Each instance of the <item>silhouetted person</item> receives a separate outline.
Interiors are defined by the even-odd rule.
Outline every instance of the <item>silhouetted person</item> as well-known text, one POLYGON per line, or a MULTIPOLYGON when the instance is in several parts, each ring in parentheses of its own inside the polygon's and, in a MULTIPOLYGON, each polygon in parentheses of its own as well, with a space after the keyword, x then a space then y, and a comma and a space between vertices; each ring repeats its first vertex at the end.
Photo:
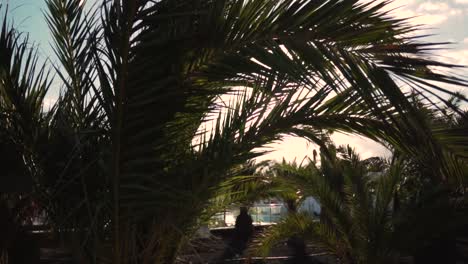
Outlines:
POLYGON ((246 247, 248 242, 252 236, 253 232, 253 222, 252 218, 248 213, 247 207, 240 207, 240 214, 237 216, 235 224, 233 245, 234 247, 235 253, 241 255, 243 251, 244 251, 246 247))
POLYGON ((236 219, 234 231, 232 239, 229 247, 224 254, 224 258, 231 258, 237 255, 241 255, 246 248, 249 241, 253 234, 253 222, 252 218, 248 213, 247 207, 240 207, 240 213, 236 219))
POLYGON ((292 253, 292 259, 287 263, 294 264, 300 264, 309 263, 308 258, 306 252, 306 246, 304 240, 300 237, 296 235, 294 235, 288 239, 287 244, 290 249, 291 249, 292 253))

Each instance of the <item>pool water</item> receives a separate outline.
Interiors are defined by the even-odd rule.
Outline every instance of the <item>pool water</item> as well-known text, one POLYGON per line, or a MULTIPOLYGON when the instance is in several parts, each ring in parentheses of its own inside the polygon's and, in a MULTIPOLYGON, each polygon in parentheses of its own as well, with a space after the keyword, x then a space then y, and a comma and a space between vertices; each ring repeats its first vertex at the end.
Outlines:
MULTIPOLYGON (((251 215, 254 225, 267 225, 275 223, 279 221, 287 213, 287 209, 283 202, 275 199, 268 199, 270 200, 265 200, 254 203, 249 209, 249 214, 251 215)), ((209 227, 230 227, 235 225, 235 220, 239 213, 239 207, 232 207, 230 208, 226 208, 225 211, 219 213, 214 216, 210 222, 209 227)), ((320 206, 316 200, 311 197, 307 197, 304 201, 299 207, 299 211, 306 211, 314 215, 320 215, 320 206)))

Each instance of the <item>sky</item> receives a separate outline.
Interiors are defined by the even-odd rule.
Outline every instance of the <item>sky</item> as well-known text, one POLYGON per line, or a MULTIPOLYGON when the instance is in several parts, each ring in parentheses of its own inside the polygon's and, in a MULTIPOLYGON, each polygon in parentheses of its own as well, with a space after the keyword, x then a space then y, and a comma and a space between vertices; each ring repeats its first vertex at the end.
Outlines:
MULTIPOLYGON (((412 23, 425 26, 421 33, 432 34, 424 40, 432 42, 453 42, 445 49, 437 52, 438 59, 445 62, 463 65, 468 65, 468 0, 394 0, 388 7, 396 17, 411 18, 412 23)), ((10 3, 10 15, 19 31, 30 33, 30 39, 38 45, 41 58, 44 60, 50 58, 54 62, 52 50, 50 46, 50 35, 44 18, 45 4, 44 0, 0 0, 2 4, 10 3)), ((287 137, 280 143, 269 144, 269 148, 273 151, 261 159, 281 160, 284 156, 288 161, 296 158, 299 162, 306 156, 310 156, 315 146, 300 138, 287 137)), ((332 138, 337 145, 348 144, 355 148, 363 158, 374 156, 391 155, 384 147, 370 140, 361 137, 339 134, 335 134, 332 138)), ((58 89, 52 89, 45 103, 52 103, 58 95, 58 89)), ((468 70, 460 70, 455 73, 468 77, 468 70)), ((368 2, 371 0, 362 0, 368 2)))

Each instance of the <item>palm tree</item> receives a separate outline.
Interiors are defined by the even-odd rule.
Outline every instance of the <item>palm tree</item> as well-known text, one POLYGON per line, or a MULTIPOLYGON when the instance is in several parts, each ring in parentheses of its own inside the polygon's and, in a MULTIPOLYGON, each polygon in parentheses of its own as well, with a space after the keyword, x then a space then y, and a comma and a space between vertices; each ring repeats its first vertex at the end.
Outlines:
MULTIPOLYGON (((460 215, 466 214, 466 183, 468 163, 465 142, 468 138, 465 132, 468 127, 462 123, 467 114, 460 112, 455 112, 445 107, 437 111, 423 103, 419 95, 413 99, 420 110, 429 128, 439 143, 439 149, 427 149, 417 152, 413 155, 403 151, 398 147, 407 143, 403 140, 397 143, 395 155, 404 160, 406 168, 403 177, 406 179, 395 194, 394 201, 399 209, 414 212, 420 212, 422 207, 439 206, 439 210, 448 210, 448 215, 452 215, 454 210, 460 215), (445 164, 440 168, 437 163, 433 163, 437 156, 441 156, 445 164), (454 203, 457 199, 462 202, 465 198, 465 202, 454 203), (439 177, 443 174, 447 177, 439 177), (452 174, 451 178, 446 176, 452 174)), ((428 240, 425 245, 416 254, 416 263, 456 263, 456 238, 464 235, 463 228, 458 228, 457 232, 441 235, 435 229, 433 238, 428 240)), ((453 224, 457 225, 459 220, 455 217, 443 224, 453 228, 453 224)), ((431 220, 427 213, 417 221, 424 223, 431 220)), ((408 219, 414 219, 415 215, 407 215, 408 219)), ((453 105, 457 104, 456 100, 450 100, 453 105)))
MULTIPOLYGON (((360 3, 356 0, 330 1, 286 0, 282 1, 256 0, 247 1, 219 0, 170 1, 132 0, 109 0, 88 9, 80 0, 48 0, 47 20, 52 33, 58 65, 53 65, 58 79, 63 86, 61 96, 51 110, 45 112, 41 107, 49 82, 41 79, 42 73, 30 69, 35 63, 22 57, 11 57, 27 43, 12 29, 13 37, 0 39, 0 44, 10 48, 1 50, 2 62, 0 103, 2 112, 10 111, 19 116, 30 114, 31 123, 3 122, 1 130, 6 132, 25 158, 23 163, 34 177, 36 193, 43 201, 53 224, 62 230, 76 230, 71 234, 81 242, 82 253, 90 264, 100 262, 104 258, 112 258, 114 263, 173 263, 184 240, 193 233, 223 182, 236 175, 240 165, 265 153, 255 150, 286 135, 300 136, 322 145, 319 135, 324 130, 334 130, 360 134, 379 141, 392 143, 407 135, 405 131, 417 131, 424 136, 424 144, 436 144, 433 135, 424 133, 426 125, 395 80, 404 80, 416 91, 453 93, 427 81, 466 85, 466 81, 430 70, 431 66, 450 68, 456 66, 427 59, 425 53, 439 43, 425 43, 410 35, 418 28, 381 10, 387 3, 360 3), (13 78, 19 71, 4 71, 10 62, 15 64, 26 77, 13 78), (10 124, 25 126, 23 133, 16 133, 10 124), (7 104, 16 94, 20 96, 14 107, 7 104), (22 108, 30 103, 36 108, 22 108)), ((4 28, 9 28, 5 19, 4 28)))
POLYGON ((33 205, 36 200, 31 191, 34 187, 34 181, 39 174, 35 163, 37 146, 35 142, 44 140, 44 129, 50 117, 42 111, 42 103, 50 84, 46 67, 38 64, 38 57, 35 51, 28 45, 26 36, 22 36, 11 27, 5 13, 0 31, 0 155, 2 174, 0 181, 0 206, 1 222, 0 231, 3 235, 0 241, 0 262, 14 259, 18 256, 7 256, 6 251, 10 251, 14 248, 23 250, 23 257, 35 258, 34 248, 22 248, 27 246, 21 239, 26 238, 20 224, 28 222, 34 217, 36 212, 33 205))
MULTIPOLYGON (((285 185, 293 186, 302 196, 312 196, 318 200, 321 205, 321 216, 319 221, 309 213, 292 213, 260 236, 252 248, 264 256, 268 254, 269 250, 279 242, 294 235, 319 245, 325 250, 335 255, 344 263, 400 263, 402 257, 416 255, 435 240, 452 235, 464 225, 468 214, 457 212, 457 202, 452 200, 447 203, 445 195, 439 187, 433 187, 431 197, 426 197, 418 201, 425 206, 412 207, 396 210, 395 195, 405 183, 406 163, 395 158, 390 164, 383 161, 379 170, 375 171, 375 159, 362 161, 350 147, 340 147, 332 158, 322 155, 320 166, 311 161, 305 166, 284 163, 275 165, 279 176, 285 185)), ((437 259, 444 262, 449 259, 437 259)))

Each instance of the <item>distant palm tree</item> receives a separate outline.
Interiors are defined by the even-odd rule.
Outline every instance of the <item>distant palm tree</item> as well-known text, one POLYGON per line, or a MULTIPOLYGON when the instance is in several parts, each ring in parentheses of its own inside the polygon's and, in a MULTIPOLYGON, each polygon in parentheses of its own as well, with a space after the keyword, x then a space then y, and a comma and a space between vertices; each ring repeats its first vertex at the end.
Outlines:
MULTIPOLYGON (((301 212, 290 214, 257 238, 252 249, 264 256, 279 242, 293 236, 297 236, 314 243, 337 257, 344 263, 400 263, 401 258, 418 254, 435 240, 455 234, 459 228, 463 227, 468 215, 457 212, 457 201, 448 201, 444 193, 437 187, 433 187, 431 197, 426 197, 419 201, 425 206, 409 207, 397 211, 395 207, 395 195, 405 182, 405 163, 400 160, 395 160, 390 164, 384 162, 380 169, 376 171, 374 166, 375 160, 360 160, 359 156, 350 147, 342 147, 330 158, 322 154, 320 166, 312 162, 302 166, 284 163, 276 165, 277 174, 287 188, 295 188, 301 196, 313 196, 321 204, 321 216, 319 221, 309 212, 301 212)), ((439 259, 435 262, 431 260, 425 263, 436 263, 445 262, 455 258, 454 254, 446 259, 439 259)))
MULTIPOLYGON (((237 174, 238 166, 266 152, 255 150, 288 135, 300 136, 322 145, 319 135, 326 129, 360 134, 390 144, 397 140, 411 138, 413 129, 420 139, 412 150, 437 144, 433 136, 424 132, 426 126, 396 82, 403 79, 416 91, 452 93, 427 81, 466 85, 466 81, 432 71, 431 66, 450 68, 456 66, 427 59, 425 53, 437 44, 420 42, 411 35, 417 28, 382 11, 387 2, 373 4, 354 0, 332 1, 287 0, 281 1, 185 0, 108 0, 90 9, 79 0, 47 0, 47 20, 51 30, 58 64, 53 64, 56 75, 54 82, 62 86, 60 97, 50 110, 44 109, 44 97, 52 79, 45 78, 44 67, 37 67, 34 52, 26 53, 27 41, 4 21, 0 43, 0 83, 1 135, 9 138, 0 144, 12 142, 23 158, 19 166, 24 166, 34 181, 35 195, 40 198, 54 226, 74 231, 73 236, 81 241, 81 253, 91 264, 110 258, 116 263, 173 263, 183 242, 196 230, 224 181, 237 174)), ((444 166, 444 158, 436 162, 444 166)))

